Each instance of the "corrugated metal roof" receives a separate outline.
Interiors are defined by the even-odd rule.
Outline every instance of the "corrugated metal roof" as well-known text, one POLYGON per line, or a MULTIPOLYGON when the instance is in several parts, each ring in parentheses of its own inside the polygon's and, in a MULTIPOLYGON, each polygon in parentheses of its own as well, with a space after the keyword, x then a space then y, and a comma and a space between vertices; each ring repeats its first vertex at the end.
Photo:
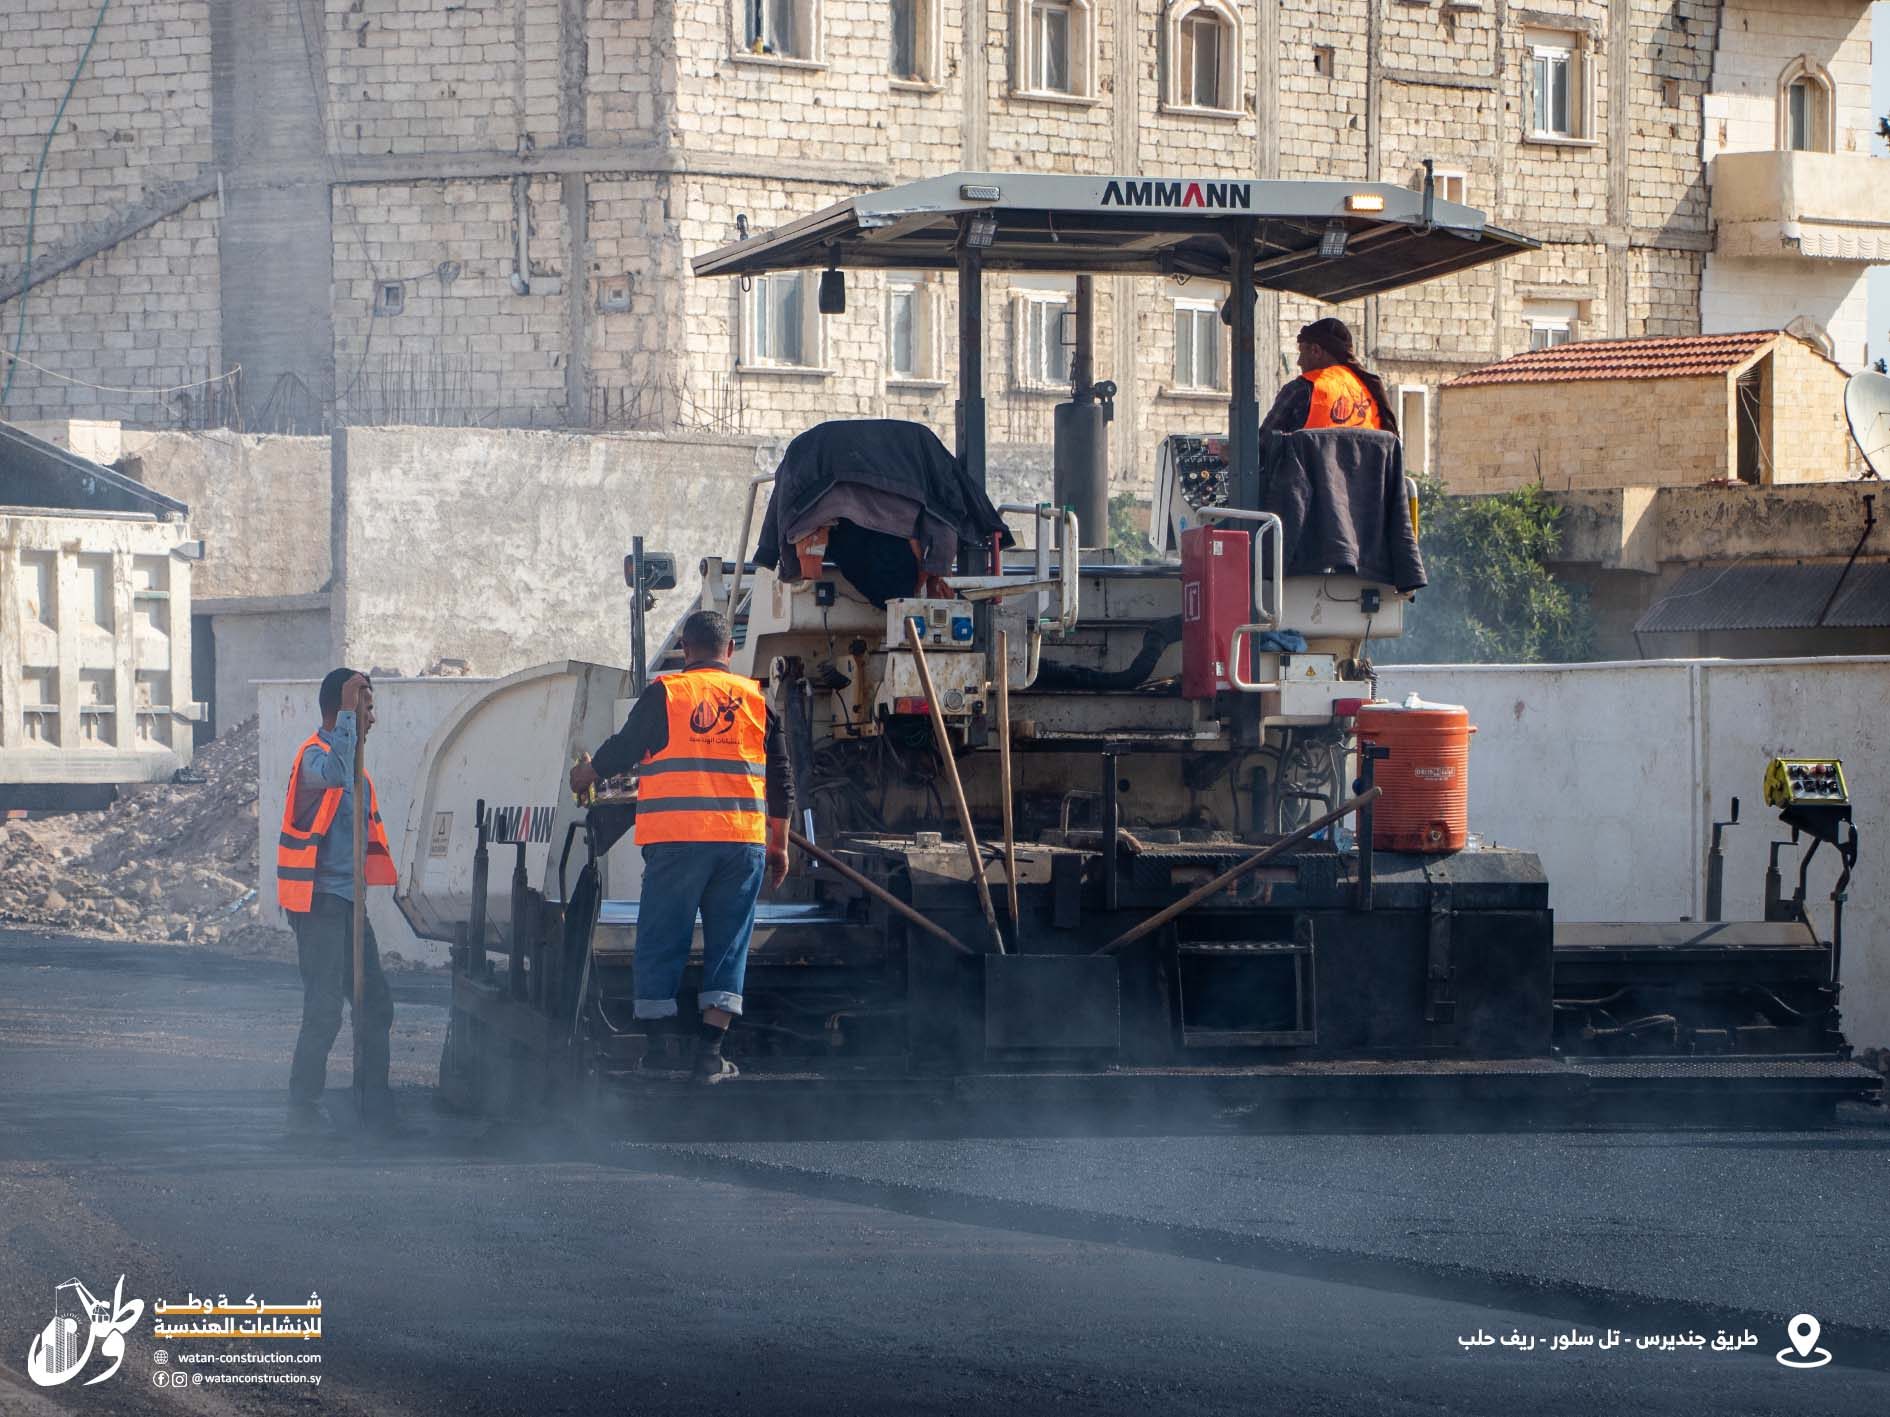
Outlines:
POLYGON ((1636 634, 1733 630, 1890 627, 1890 563, 1855 563, 1846 576, 1840 563, 1740 565, 1695 568, 1684 573, 1671 591, 1642 615, 1633 628, 1636 634), (1820 612, 1842 575, 1842 588, 1821 621, 1820 612))
POLYGON ((1717 376, 1735 369, 1787 332, 1775 329, 1730 334, 1581 341, 1545 349, 1528 351, 1457 377, 1445 387, 1457 388, 1491 384, 1717 376))

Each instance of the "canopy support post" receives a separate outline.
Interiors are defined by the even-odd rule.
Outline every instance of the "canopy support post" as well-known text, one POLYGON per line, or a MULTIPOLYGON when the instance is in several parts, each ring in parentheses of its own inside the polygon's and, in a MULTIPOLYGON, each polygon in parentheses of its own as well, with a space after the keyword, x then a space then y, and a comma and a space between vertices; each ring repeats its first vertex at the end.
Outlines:
MULTIPOLYGON (((980 489, 986 488, 986 404, 984 396, 983 342, 983 249, 973 243, 970 227, 973 213, 960 218, 957 250, 958 397, 956 407, 956 454, 965 471, 980 489)), ((962 569, 966 574, 981 574, 987 571, 988 549, 969 543, 960 549, 962 569)))
POLYGON ((1230 248, 1231 388, 1228 429, 1232 472, 1231 505, 1246 510, 1256 510, 1259 500, 1259 412, 1256 394, 1256 221, 1251 218, 1238 218, 1232 224, 1230 248))

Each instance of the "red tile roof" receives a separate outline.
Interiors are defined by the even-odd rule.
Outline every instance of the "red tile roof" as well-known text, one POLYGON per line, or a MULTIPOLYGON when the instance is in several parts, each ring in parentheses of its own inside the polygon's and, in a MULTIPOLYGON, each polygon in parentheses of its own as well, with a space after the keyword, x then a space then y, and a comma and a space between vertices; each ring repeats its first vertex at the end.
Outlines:
POLYGON ((1703 377, 1728 373, 1786 334, 1775 329, 1728 334, 1583 341, 1522 353, 1457 377, 1446 386, 1454 388, 1508 383, 1703 377))

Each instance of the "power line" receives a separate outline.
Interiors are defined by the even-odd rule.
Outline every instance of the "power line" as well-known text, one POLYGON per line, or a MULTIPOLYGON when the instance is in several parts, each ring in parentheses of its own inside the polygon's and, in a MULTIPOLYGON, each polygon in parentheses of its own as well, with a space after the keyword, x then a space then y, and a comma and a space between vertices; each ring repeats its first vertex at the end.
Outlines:
POLYGON ((113 386, 95 383, 59 372, 17 354, 0 351, 0 356, 11 364, 19 364, 71 385, 98 391, 137 395, 161 396, 216 384, 235 378, 241 372, 241 365, 235 365, 225 373, 189 383, 161 388, 140 388, 113 386))

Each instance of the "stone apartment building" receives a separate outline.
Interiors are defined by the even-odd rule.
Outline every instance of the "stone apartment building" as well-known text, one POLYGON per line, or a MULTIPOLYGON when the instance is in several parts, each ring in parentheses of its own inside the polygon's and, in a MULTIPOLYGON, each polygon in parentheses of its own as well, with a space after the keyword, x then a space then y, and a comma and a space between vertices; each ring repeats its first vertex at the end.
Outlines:
MULTIPOLYGON (((1414 464, 1434 462, 1437 387, 1514 352, 1570 340, 1791 326, 1850 368, 1865 360, 1864 271, 1890 254, 1890 160, 1871 158, 1867 0, 1378 0, 151 0, 135 5, 43 0, 0 13, 0 318, 10 340, 28 287, 21 353, 3 415, 313 431, 337 421, 711 429, 779 436, 826 416, 893 415, 950 428, 954 319, 948 286, 927 276, 855 277, 845 315, 816 315, 811 276, 698 283, 689 258, 857 191, 951 170, 1115 172, 1414 181, 1428 157, 1444 194, 1542 241, 1539 253, 1340 310, 1397 393, 1414 464), (33 202, 38 154, 83 52, 86 66, 62 113, 33 202)), ((1098 282, 1097 373, 1121 386, 1111 459, 1122 484, 1140 486, 1160 434, 1222 426, 1228 363, 1216 289, 1115 277, 1098 282)), ((1043 444, 1068 371, 1063 335, 1072 282, 992 280, 986 350, 993 443, 1043 444)), ((1261 311, 1263 385, 1288 376, 1294 327, 1322 311, 1269 294, 1261 311)))

